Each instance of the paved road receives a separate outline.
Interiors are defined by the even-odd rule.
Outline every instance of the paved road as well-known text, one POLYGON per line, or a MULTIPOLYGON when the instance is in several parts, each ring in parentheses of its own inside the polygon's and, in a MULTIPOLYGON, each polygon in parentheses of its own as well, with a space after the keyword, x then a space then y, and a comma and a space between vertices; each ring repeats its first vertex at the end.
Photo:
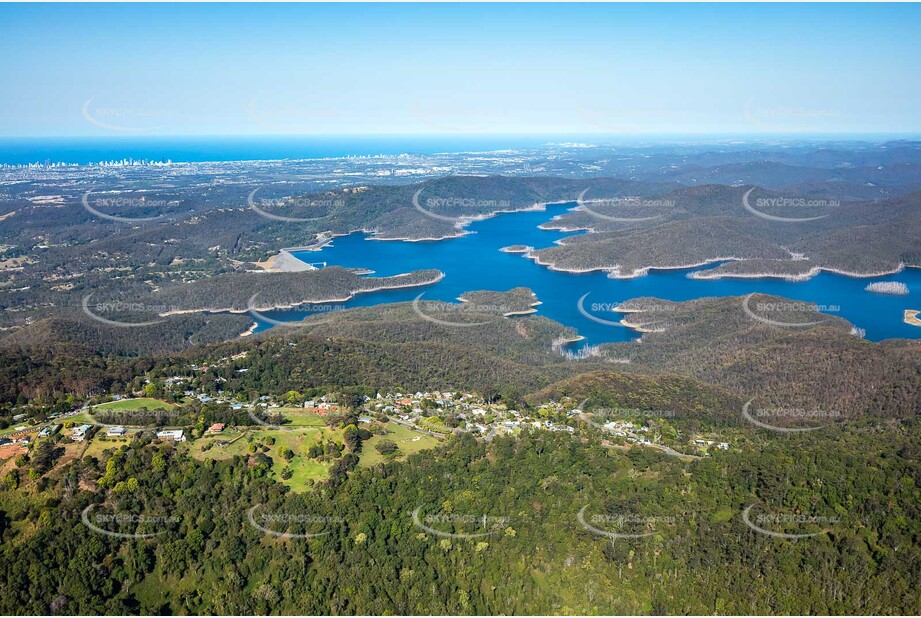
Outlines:
POLYGON ((447 434, 443 434, 431 431, 420 427, 412 423, 407 422, 402 420, 398 418, 387 416, 388 420, 395 423, 413 430, 430 435, 441 438, 447 437, 447 434))
POLYGON ((694 460, 701 459, 700 456, 685 454, 676 451, 667 446, 663 445, 655 444, 648 445, 654 447, 662 451, 668 455, 678 457, 684 459, 694 460))

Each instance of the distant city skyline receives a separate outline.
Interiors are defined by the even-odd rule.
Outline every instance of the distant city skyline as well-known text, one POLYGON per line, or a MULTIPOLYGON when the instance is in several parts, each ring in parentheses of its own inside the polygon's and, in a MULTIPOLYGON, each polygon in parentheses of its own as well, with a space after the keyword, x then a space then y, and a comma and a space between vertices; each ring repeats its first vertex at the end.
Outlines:
POLYGON ((513 4, 229 5, 130 4, 126 5, 0 4, 1 78, 6 96, 0 98, 0 137, 360 135, 594 135, 612 138, 648 135, 722 135, 921 134, 921 6, 900 4, 740 5, 513 4))

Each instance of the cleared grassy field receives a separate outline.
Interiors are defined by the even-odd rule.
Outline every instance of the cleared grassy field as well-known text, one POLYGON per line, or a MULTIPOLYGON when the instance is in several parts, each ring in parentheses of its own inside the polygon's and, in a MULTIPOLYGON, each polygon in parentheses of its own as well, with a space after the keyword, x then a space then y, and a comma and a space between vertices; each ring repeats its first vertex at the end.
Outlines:
POLYGON ((438 445, 442 441, 437 438, 410 429, 394 423, 385 423, 389 434, 385 436, 375 436, 363 443, 359 465, 366 466, 373 466, 387 459, 400 459, 423 450, 430 449, 438 445), (399 448, 395 456, 385 457, 376 451, 375 445, 384 439, 389 439, 396 443, 399 448))
POLYGON ((259 449, 265 445, 269 449, 265 454, 273 460, 272 475, 275 480, 289 486, 295 491, 305 489, 309 480, 322 480, 327 476, 329 465, 309 458, 306 454, 310 446, 323 440, 331 439, 342 442, 341 432, 326 428, 301 426, 288 429, 263 429, 240 432, 227 432, 214 436, 207 436, 185 445, 190 455, 201 460, 210 459, 219 460, 232 458, 236 455, 247 456, 251 454, 250 446, 255 443, 259 449), (291 449, 296 454, 290 463, 280 455, 284 449, 291 449), (290 479, 281 479, 281 472, 286 466, 290 466, 293 473, 290 479), (215 443, 224 441, 234 441, 230 444, 220 446, 215 443), (206 451, 202 449, 209 443, 214 445, 206 451), (273 437, 275 444, 269 444, 273 437))
POLYGON ((123 438, 101 438, 98 434, 92 438, 82 456, 93 456, 102 461, 102 452, 108 449, 116 450, 122 446, 131 442, 131 438, 127 437, 123 438))
POLYGON ((117 401, 109 402, 93 407, 93 410, 118 411, 135 411, 141 408, 146 408, 150 410, 162 409, 166 410, 176 407, 176 404, 169 403, 164 401, 152 398, 137 398, 133 399, 125 399, 117 401))
POLYGON ((95 424, 85 412, 81 412, 77 414, 63 419, 59 419, 57 422, 63 426, 67 426, 68 423, 75 425, 90 424, 95 424))
POLYGON ((271 411, 276 413, 280 413, 291 422, 284 426, 288 427, 324 427, 326 424, 324 418, 316 414, 308 413, 301 408, 282 407, 271 411))

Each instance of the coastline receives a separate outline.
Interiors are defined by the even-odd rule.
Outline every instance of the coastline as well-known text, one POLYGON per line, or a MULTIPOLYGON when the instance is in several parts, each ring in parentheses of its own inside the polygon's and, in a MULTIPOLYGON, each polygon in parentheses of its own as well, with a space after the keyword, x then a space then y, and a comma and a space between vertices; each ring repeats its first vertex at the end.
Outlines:
POLYGON ((600 267, 593 267, 581 269, 562 267, 558 266, 554 263, 542 262, 539 255, 534 254, 530 254, 525 256, 534 260, 536 264, 557 272, 564 272, 574 274, 582 274, 594 272, 600 272, 607 273, 608 278, 615 279, 632 279, 647 275, 650 270, 679 270, 698 267, 718 262, 735 261, 740 261, 744 258, 730 257, 713 258, 697 263, 684 265, 666 266, 647 266, 635 269, 629 274, 621 274, 621 266, 617 265, 600 267))
POLYGON ((372 235, 365 239, 369 241, 392 242, 390 241, 407 242, 435 242, 443 240, 448 240, 462 237, 468 235, 473 234, 473 232, 461 229, 458 233, 450 236, 413 238, 405 237, 384 237, 372 235))
MULTIPOLYGON (((385 285, 351 291, 347 297, 318 300, 309 299, 287 304, 239 309, 227 308, 210 308, 179 310, 174 310, 158 314, 159 317, 168 317, 174 315, 202 313, 222 313, 241 314, 248 313, 251 309, 257 311, 268 311, 294 309, 305 304, 330 303, 339 303, 348 301, 360 294, 396 289, 402 289, 432 285, 444 278, 445 274, 439 270, 439 276, 431 280, 422 282, 389 286, 385 285)), ((406 277, 411 273, 402 273, 388 278, 406 277)))
POLYGON ((921 327, 921 317, 918 316, 921 315, 921 310, 915 310, 905 309, 904 312, 904 316, 903 321, 907 324, 915 326, 921 327))
POLYGON ((885 276, 901 273, 906 267, 905 263, 900 263, 899 267, 886 271, 863 273, 852 272, 825 266, 816 266, 804 273, 794 275, 790 274, 770 273, 720 273, 713 275, 707 275, 708 271, 689 273, 687 278, 702 280, 715 280, 727 278, 747 279, 766 278, 779 278, 793 282, 806 281, 824 272, 830 273, 853 278, 869 278, 885 276))
POLYGON ((317 244, 301 247, 288 247, 278 250, 291 252, 300 251, 320 251, 337 237, 347 236, 359 232, 369 235, 365 240, 387 242, 391 241, 406 242, 430 242, 453 239, 475 233, 465 229, 470 223, 486 220, 502 214, 512 214, 526 212, 545 211, 548 206, 560 205, 574 202, 574 200, 560 200, 562 201, 536 203, 526 207, 514 209, 498 210, 487 213, 462 217, 458 217, 455 226, 457 233, 450 235, 431 237, 382 237, 378 231, 361 228, 341 233, 336 233, 329 230, 317 234, 318 238, 328 234, 328 238, 324 238, 317 244))
POLYGON ((563 346, 585 340, 585 337, 581 335, 576 335, 575 337, 561 338, 554 341, 555 345, 563 346))
MULTIPOLYGON (((666 329, 659 329, 647 328, 643 326, 630 323, 627 318, 623 318, 619 323, 626 327, 641 333, 651 333, 664 332, 666 329)), ((639 311, 634 311, 631 313, 642 313, 639 311)))
POLYGON ((503 317, 508 317, 528 315, 535 313, 539 310, 535 308, 543 303, 538 300, 530 304, 530 309, 518 311, 514 311, 508 312, 503 314, 503 317))
MULTIPOLYGON (((509 317, 527 315, 532 314, 537 312, 536 307, 542 304, 542 301, 536 300, 529 304, 530 308, 525 310, 517 311, 512 311, 503 313, 502 317, 509 317)), ((462 303, 466 303, 471 302, 461 296, 456 298, 456 300, 462 303)))
POLYGON ((382 237, 375 235, 370 236, 365 240, 390 241, 415 242, 447 240, 475 233, 465 229, 469 224, 490 219, 502 214, 512 214, 524 212, 545 211, 547 206, 561 204, 569 203, 569 200, 557 202, 548 202, 536 203, 523 208, 501 210, 497 210, 482 214, 456 217, 454 225, 458 233, 448 236, 419 238, 401 237, 382 237))
POLYGON ((529 245, 509 245, 511 246, 500 248, 499 251, 503 253, 512 254, 527 254, 534 250, 534 247, 529 245))
MULTIPOLYGON (((778 273, 727 273, 707 274, 711 271, 700 271, 688 273, 687 278, 699 280, 778 278, 793 282, 806 281, 824 272, 855 278, 869 278, 885 276, 901 273, 905 268, 921 268, 900 263, 896 268, 890 270, 875 272, 852 272, 825 266, 814 266, 807 272, 798 274, 778 273)), ((722 262, 744 262, 747 258, 731 257, 722 257, 712 258, 696 263, 682 265, 664 266, 651 265, 635 269, 628 274, 622 273, 620 265, 594 267, 579 269, 558 266, 554 263, 541 261, 540 255, 529 253, 524 256, 534 260, 537 265, 545 267, 553 271, 574 274, 582 274, 594 272, 605 272, 610 279, 632 279, 648 275, 650 270, 680 270, 700 267, 722 262)))

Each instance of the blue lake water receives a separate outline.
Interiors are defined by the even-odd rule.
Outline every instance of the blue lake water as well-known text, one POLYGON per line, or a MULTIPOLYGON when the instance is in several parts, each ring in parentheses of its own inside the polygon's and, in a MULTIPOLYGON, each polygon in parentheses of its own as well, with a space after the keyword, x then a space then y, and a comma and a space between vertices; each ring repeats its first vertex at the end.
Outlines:
MULTIPOLYGON (((717 296, 740 296, 753 292, 778 295, 834 309, 830 314, 842 317, 866 331, 866 338, 875 341, 890 338, 921 338, 921 328, 903 322, 904 309, 921 309, 921 270, 913 269, 877 278, 853 278, 824 272, 807 281, 790 282, 774 278, 705 280, 687 279, 687 273, 699 269, 651 271, 647 276, 630 279, 609 279, 603 272, 576 274, 552 271, 519 254, 500 253, 499 248, 518 243, 542 249, 571 234, 538 229, 538 225, 576 205, 550 205, 546 210, 504 214, 470 224, 471 234, 453 239, 429 242, 369 241, 366 234, 357 233, 337 238, 323 250, 296 253, 301 260, 348 267, 363 267, 375 271, 375 276, 387 276, 428 268, 440 269, 446 276, 434 285, 361 294, 342 304, 347 308, 413 300, 423 291, 425 300, 453 301, 462 293, 474 290, 506 290, 520 286, 531 288, 541 302, 536 313, 577 329, 586 340, 580 345, 636 339, 639 333, 628 328, 597 323, 580 314, 578 300, 587 293, 583 306, 589 313, 605 320, 619 321, 624 315, 602 309, 636 297, 655 297, 678 301, 717 296), (906 296, 882 295, 865 291, 866 284, 878 281, 900 281, 907 284, 911 293, 906 296)), ((301 320, 315 311, 275 311, 264 314, 275 320, 301 320)), ((258 331, 271 327, 261 324, 258 331)))

